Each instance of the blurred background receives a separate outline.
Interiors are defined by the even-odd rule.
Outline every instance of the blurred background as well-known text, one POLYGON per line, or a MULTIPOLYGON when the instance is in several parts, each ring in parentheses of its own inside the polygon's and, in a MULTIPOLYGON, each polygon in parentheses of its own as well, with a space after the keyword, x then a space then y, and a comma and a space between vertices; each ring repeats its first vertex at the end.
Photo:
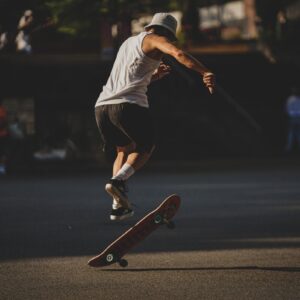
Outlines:
POLYGON ((239 158, 297 157, 300 152, 300 122, 299 73, 300 0, 250 0, 236 1, 214 0, 142 0, 138 1, 120 0, 0 0, 0 174, 15 173, 45 166, 60 166, 86 164, 100 167, 106 163, 94 117, 94 104, 108 77, 118 48, 125 39, 140 32, 156 12, 171 12, 178 21, 179 45, 201 61, 216 73, 220 89, 212 97, 203 86, 198 75, 182 67, 169 57, 164 59, 172 68, 172 74, 149 86, 148 95, 157 130, 158 141, 153 161, 178 160, 202 160, 220 158, 232 159, 239 158))

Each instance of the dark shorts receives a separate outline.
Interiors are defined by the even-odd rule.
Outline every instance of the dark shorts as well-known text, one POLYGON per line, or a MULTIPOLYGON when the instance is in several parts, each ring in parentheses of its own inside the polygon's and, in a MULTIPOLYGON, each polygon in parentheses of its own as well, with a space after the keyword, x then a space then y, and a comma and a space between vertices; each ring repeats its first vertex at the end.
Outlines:
POLYGON ((148 108, 141 107, 135 104, 125 103, 120 104, 104 105, 95 108, 95 114, 98 127, 104 143, 104 149, 117 146, 122 147, 131 144, 133 141, 136 145, 136 150, 141 153, 146 152, 151 152, 151 150, 154 145, 154 131, 153 122, 148 108))

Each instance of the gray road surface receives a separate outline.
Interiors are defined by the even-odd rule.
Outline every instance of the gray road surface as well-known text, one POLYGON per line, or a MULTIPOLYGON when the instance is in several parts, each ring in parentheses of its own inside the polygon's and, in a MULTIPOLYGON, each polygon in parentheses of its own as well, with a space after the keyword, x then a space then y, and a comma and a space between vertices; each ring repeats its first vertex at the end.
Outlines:
POLYGON ((132 220, 113 224, 109 219, 111 201, 102 189, 108 174, 104 172, 81 172, 70 174, 35 175, 0 178, 0 299, 198 299, 300 299, 300 167, 296 165, 248 165, 244 168, 221 168, 198 165, 182 168, 173 164, 170 168, 151 167, 130 179, 130 197, 138 207, 132 220), (95 255, 108 244, 161 202, 163 198, 177 192, 182 198, 182 205, 175 219, 177 225, 175 230, 160 228, 127 255, 129 266, 124 269, 116 265, 102 269, 91 268, 87 266, 88 259, 95 255))

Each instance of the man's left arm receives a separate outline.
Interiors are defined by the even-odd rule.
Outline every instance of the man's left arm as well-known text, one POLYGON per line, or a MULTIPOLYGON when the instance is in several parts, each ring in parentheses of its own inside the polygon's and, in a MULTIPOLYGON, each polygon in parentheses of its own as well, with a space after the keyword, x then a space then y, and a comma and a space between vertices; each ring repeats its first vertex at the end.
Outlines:
POLYGON ((161 79, 170 73, 171 69, 171 67, 167 65, 162 62, 161 62, 159 66, 154 72, 152 75, 151 82, 161 79))

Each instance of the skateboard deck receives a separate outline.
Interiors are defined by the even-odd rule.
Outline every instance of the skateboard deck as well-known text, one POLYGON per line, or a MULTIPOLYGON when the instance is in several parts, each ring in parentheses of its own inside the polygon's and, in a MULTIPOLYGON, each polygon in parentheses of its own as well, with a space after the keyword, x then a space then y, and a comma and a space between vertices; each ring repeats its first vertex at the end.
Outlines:
POLYGON ((174 228, 174 224, 171 220, 174 216, 178 210, 180 205, 180 197, 174 194, 166 198, 159 206, 144 217, 139 221, 132 227, 114 241, 97 256, 88 261, 89 266, 96 267, 104 267, 115 263, 119 263, 122 267, 126 267, 129 263, 124 259, 121 258, 130 251, 130 249, 146 238, 151 233, 159 227, 165 224, 170 229, 174 228))

